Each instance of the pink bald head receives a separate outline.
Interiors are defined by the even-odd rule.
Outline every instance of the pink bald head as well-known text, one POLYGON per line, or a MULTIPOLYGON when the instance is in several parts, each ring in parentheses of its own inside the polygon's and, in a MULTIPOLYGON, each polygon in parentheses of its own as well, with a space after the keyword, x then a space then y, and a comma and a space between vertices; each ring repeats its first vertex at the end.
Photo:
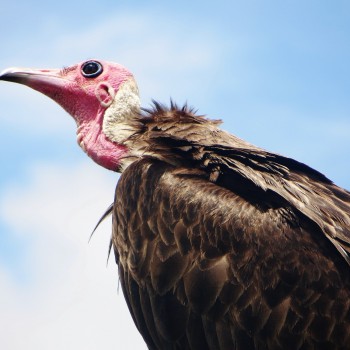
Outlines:
POLYGON ((124 145, 118 144, 109 139, 105 134, 102 127, 104 114, 106 110, 113 102, 116 95, 123 84, 133 79, 133 75, 121 65, 100 60, 90 60, 62 69, 31 69, 11 68, 4 71, 0 74, 0 80, 12 81, 26 85, 48 96, 64 108, 76 121, 78 128, 78 143, 91 158, 99 164, 111 170, 118 170, 121 158, 128 152, 124 145))

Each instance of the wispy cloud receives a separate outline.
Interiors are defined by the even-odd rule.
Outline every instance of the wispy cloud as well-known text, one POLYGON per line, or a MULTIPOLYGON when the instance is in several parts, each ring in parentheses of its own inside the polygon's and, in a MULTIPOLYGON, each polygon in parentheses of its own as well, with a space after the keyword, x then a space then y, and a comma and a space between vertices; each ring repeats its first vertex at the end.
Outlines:
POLYGON ((121 291, 118 292, 118 284, 117 269, 112 257, 108 268, 106 268, 107 250, 111 230, 110 221, 102 226, 88 245, 88 237, 99 216, 112 200, 116 180, 116 176, 109 176, 88 164, 82 163, 71 168, 50 164, 43 164, 33 167, 28 175, 27 185, 13 184, 1 199, 0 206, 0 216, 15 234, 30 237, 22 268, 27 278, 19 281, 13 278, 12 271, 4 266, 0 270, 0 290, 1 309, 0 326, 2 330, 1 347, 5 349, 20 349, 25 347, 32 349, 113 349, 117 346, 126 349, 141 349, 145 347, 132 322, 121 291))

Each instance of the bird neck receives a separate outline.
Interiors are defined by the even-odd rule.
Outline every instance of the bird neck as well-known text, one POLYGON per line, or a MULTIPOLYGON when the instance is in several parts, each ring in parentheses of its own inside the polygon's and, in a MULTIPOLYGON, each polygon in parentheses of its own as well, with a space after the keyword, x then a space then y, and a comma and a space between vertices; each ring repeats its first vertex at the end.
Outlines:
POLYGON ((120 86, 112 102, 104 112, 102 127, 103 132, 110 140, 119 144, 123 144, 143 127, 140 121, 140 100, 136 83, 133 79, 129 79, 120 86))
POLYGON ((78 143, 85 152, 98 164, 110 170, 121 171, 130 163, 129 145, 125 142, 139 130, 142 124, 138 121, 140 113, 140 101, 137 86, 134 79, 129 79, 121 85, 115 95, 112 93, 112 101, 107 105, 101 103, 98 107, 96 113, 88 113, 95 116, 91 119, 87 118, 76 118, 79 124, 77 133, 78 143))
POLYGON ((77 129, 77 141, 79 145, 90 158, 103 167, 113 171, 119 171, 122 159, 128 152, 127 147, 118 143, 114 142, 107 138, 102 129, 102 125, 104 110, 100 109, 97 114, 95 119, 82 122, 77 129))

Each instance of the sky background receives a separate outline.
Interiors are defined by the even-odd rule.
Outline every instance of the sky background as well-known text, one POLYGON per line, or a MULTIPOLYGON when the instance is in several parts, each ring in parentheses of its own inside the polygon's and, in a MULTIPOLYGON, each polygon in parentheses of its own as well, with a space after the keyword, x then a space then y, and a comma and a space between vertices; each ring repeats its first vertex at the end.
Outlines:
MULTIPOLYGON (((133 72, 139 85, 143 106, 148 107, 152 98, 167 104, 170 97, 180 104, 187 102, 201 114, 224 120, 223 128, 263 148, 295 158, 321 171, 340 186, 350 189, 350 2, 337 0, 251 1, 114 1, 18 1, 2 0, 0 28, 0 70, 12 66, 44 68, 61 68, 93 57, 122 63, 133 72)), ((107 252, 110 234, 110 220, 103 223, 89 244, 88 238, 100 216, 112 201, 118 176, 94 164, 76 145, 75 123, 62 109, 49 99, 24 86, 0 82, 0 311, 0 349, 72 350, 113 349, 146 349, 131 320, 118 284, 117 269, 112 258, 106 267, 107 252)))

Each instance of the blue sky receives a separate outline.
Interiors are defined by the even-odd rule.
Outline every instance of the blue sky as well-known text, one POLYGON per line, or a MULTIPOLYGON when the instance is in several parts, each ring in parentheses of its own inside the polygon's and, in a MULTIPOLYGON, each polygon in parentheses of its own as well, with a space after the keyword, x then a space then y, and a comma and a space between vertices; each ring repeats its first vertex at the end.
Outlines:
MULTIPOLYGON (((46 68, 59 68, 94 57, 122 63, 134 73, 139 85, 143 106, 149 106, 151 98, 167 103, 171 97, 180 104, 186 101, 202 114, 224 120, 223 128, 263 148, 298 159, 323 172, 340 186, 350 189, 350 95, 350 4, 346 1, 179 1, 175 2, 153 1, 85 1, 81 3, 64 1, 5 1, 1 3, 0 42, 0 69, 15 66, 46 68)), ((0 341, 0 348, 21 349, 25 343, 28 348, 47 349, 49 339, 59 339, 49 349, 103 348, 113 349, 117 340, 125 349, 142 348, 142 342, 135 331, 117 287, 116 269, 112 261, 106 269, 105 260, 110 231, 109 222, 103 226, 91 243, 87 245, 87 237, 102 212, 110 204, 118 176, 97 166, 76 145, 75 124, 67 114, 46 97, 19 85, 0 82, 0 153, 2 168, 0 175, 0 248, 0 302, 5 310, 0 316, 0 325, 6 335, 0 341), (129 336, 134 342, 127 344, 129 336), (23 336, 18 339, 18 329, 23 336)))

